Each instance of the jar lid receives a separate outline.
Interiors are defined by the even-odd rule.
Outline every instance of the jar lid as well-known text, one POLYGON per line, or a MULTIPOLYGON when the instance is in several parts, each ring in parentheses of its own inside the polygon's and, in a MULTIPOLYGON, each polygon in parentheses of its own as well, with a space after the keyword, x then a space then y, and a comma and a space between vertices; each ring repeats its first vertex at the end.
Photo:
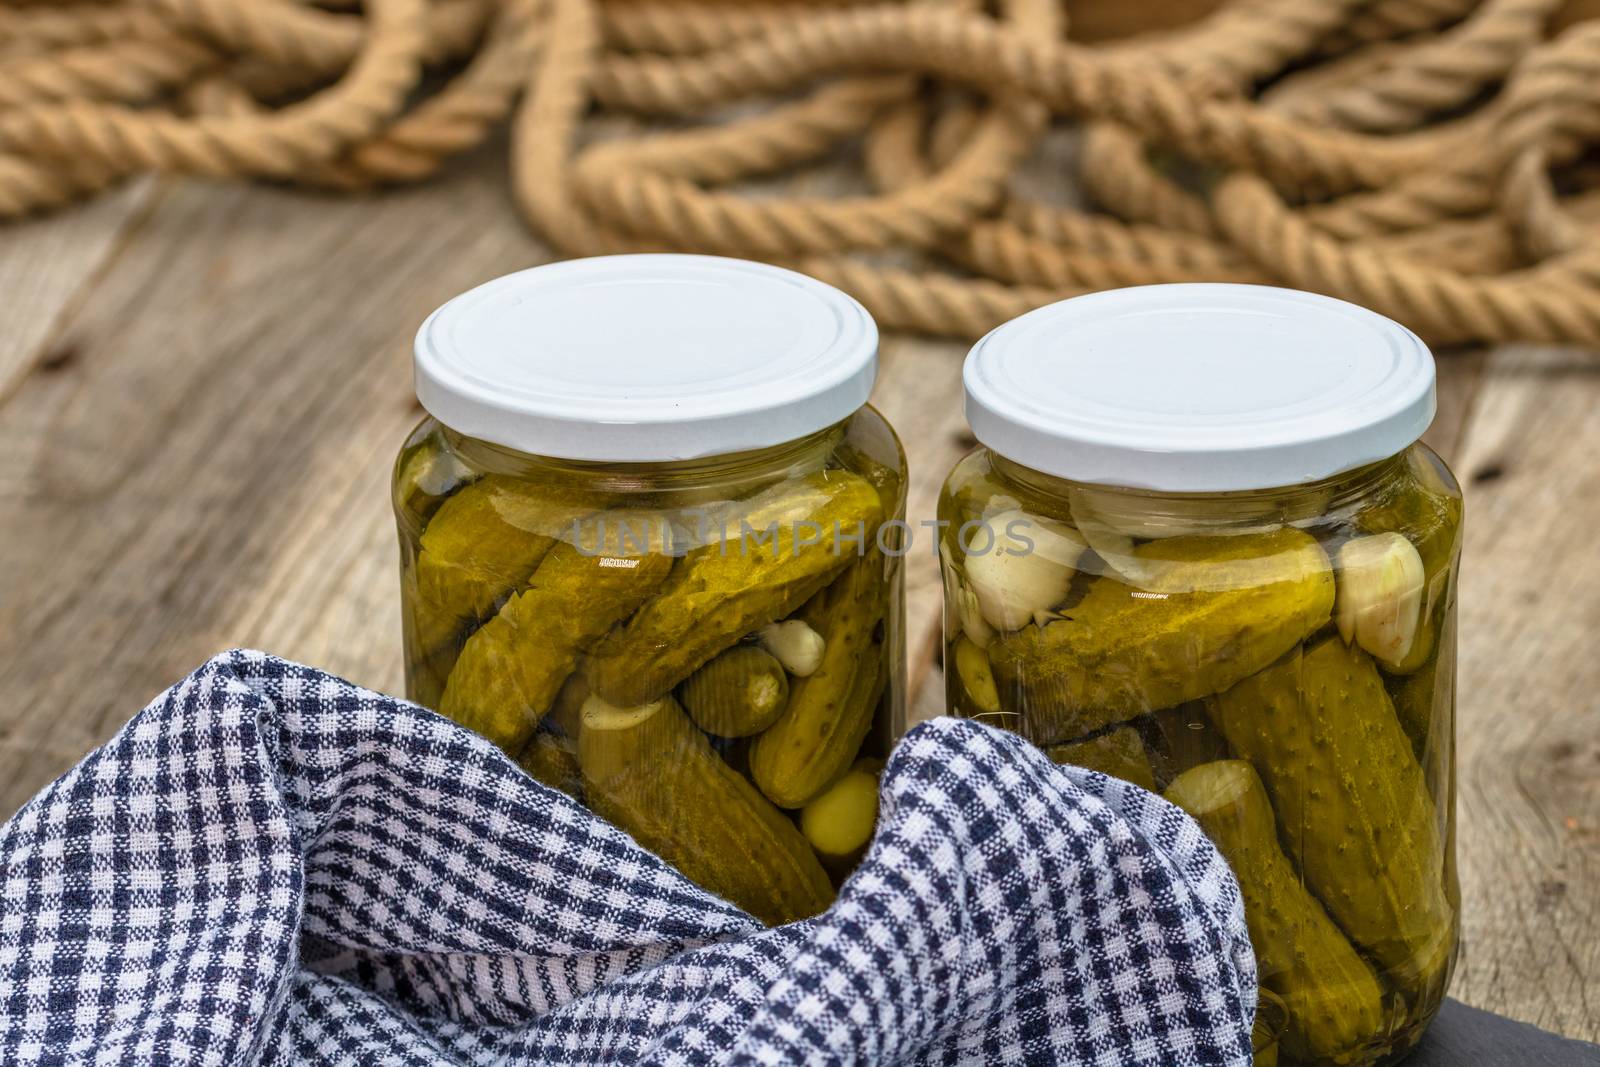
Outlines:
POLYGON ((574 460, 644 462, 692 459, 778 445, 820 430, 849 416, 866 402, 875 377, 878 333, 868 312, 847 294, 802 274, 760 263, 698 255, 648 254, 578 259, 537 267, 496 279, 452 299, 433 313, 418 331, 414 348, 415 391, 424 408, 443 424, 462 434, 528 453, 574 460))
POLYGON ((965 409, 973 433, 985 446, 1021 465, 1074 481, 1171 492, 1214 492, 1271 488, 1313 481, 1392 456, 1421 437, 1436 409, 1434 361, 1426 345, 1406 327, 1362 307, 1318 294, 1263 286, 1197 283, 1135 287, 1096 293, 1045 306, 998 327, 975 344, 964 365, 965 409))

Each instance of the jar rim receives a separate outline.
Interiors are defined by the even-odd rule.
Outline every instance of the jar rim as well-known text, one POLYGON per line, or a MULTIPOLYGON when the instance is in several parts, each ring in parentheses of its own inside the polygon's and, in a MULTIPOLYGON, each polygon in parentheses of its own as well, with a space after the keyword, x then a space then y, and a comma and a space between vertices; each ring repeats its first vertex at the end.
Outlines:
POLYGON ((879 331, 864 307, 845 293, 800 273, 771 265, 722 257, 679 254, 636 254, 568 260, 506 275, 461 294, 434 311, 419 329, 413 349, 417 398, 431 415, 458 433, 533 455, 595 462, 671 462, 762 449, 804 437, 839 422, 866 403, 876 376, 879 331))
POLYGON ((1406 327, 1360 306, 1318 294, 1274 287, 1216 283, 1185 283, 1110 290, 1050 304, 997 327, 972 347, 963 369, 966 416, 976 438, 997 454, 1047 474, 1083 483, 1171 492, 1223 492, 1293 486, 1326 478, 1396 455, 1421 437, 1436 411, 1435 365, 1428 347, 1406 327))

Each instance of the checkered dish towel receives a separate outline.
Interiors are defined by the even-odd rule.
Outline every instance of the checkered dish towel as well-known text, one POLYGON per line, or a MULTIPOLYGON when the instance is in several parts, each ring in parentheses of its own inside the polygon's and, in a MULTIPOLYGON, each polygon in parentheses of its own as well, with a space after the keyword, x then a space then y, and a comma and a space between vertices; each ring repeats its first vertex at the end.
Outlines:
POLYGON ((0 832, 0 1064, 914 1064, 1249 1065, 1256 978, 1237 887, 1224 863, 1187 816, 1150 794, 1092 772, 1055 767, 1019 738, 975 723, 941 719, 913 729, 886 766, 879 830, 865 862, 822 917, 773 929, 706 893, 565 796, 541 786, 477 736, 421 708, 254 651, 215 657, 138 714, 116 737, 32 800, 0 832))

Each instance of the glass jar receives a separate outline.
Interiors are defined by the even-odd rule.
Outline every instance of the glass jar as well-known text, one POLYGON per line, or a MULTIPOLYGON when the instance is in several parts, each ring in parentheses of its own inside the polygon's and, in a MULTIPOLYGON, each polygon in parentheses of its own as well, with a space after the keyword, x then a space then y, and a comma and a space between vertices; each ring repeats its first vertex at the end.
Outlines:
POLYGON ((579 799, 706 888, 773 924, 823 911, 874 829, 877 769, 903 713, 904 456, 892 428, 865 402, 876 370, 877 332, 864 308, 840 292, 789 270, 715 257, 648 255, 569 261, 497 279, 442 306, 419 331, 416 347, 417 394, 430 414, 404 443, 394 474, 408 696, 490 738, 538 779, 579 799))
POLYGON ((1254 286, 1172 285, 1103 292, 1046 307, 999 327, 975 346, 964 372, 968 417, 981 446, 956 465, 939 500, 940 550, 946 591, 945 668, 951 713, 986 720, 1030 738, 1058 762, 1087 767, 1160 792, 1197 819, 1238 875, 1281 1064, 1365 1065, 1395 1062, 1415 1044, 1441 1003, 1456 956, 1459 896, 1453 852, 1455 589, 1462 520, 1461 491, 1443 461, 1418 440, 1436 409, 1433 357, 1410 331, 1362 308, 1311 294, 1254 286))

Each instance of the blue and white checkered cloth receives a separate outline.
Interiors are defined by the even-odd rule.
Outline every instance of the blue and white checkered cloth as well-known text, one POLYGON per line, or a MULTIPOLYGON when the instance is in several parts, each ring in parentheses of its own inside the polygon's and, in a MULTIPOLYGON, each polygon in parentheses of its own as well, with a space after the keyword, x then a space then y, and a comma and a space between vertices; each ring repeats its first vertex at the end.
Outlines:
POLYGON ((701 890, 569 799, 536 783, 485 741, 427 711, 257 652, 219 655, 145 708, 113 739, 36 797, 0 831, 0 1064, 730 1064, 1249 1065, 1256 978, 1237 886, 1223 861, 1187 816, 1150 794, 1091 772, 1055 767, 1020 739, 974 723, 940 719, 912 730, 885 769, 879 830, 866 860, 824 916, 773 930, 701 890))

